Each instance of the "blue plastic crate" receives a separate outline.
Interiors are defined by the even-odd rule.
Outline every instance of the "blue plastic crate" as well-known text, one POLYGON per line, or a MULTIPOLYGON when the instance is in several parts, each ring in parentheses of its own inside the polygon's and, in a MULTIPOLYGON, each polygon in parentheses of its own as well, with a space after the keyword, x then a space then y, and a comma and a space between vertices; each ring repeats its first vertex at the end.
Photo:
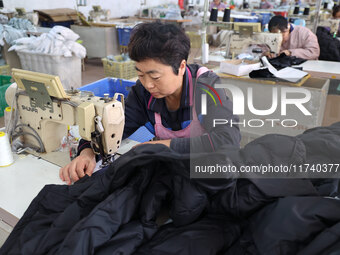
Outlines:
POLYGON ((79 88, 79 90, 84 91, 89 91, 93 92, 95 96, 103 97, 105 93, 109 93, 109 97, 113 97, 115 93, 122 93, 126 98, 132 86, 135 85, 135 82, 122 79, 114 78, 105 78, 95 82, 85 85, 79 88))
POLYGON ((118 33, 119 45, 122 46, 127 46, 129 43, 131 33, 132 29, 133 28, 128 27, 124 27, 126 28, 117 28, 118 33))
MULTIPOLYGON (((122 93, 126 99, 131 88, 131 87, 135 85, 135 82, 130 81, 122 79, 112 78, 105 78, 98 81, 83 86, 78 89, 81 91, 89 91, 93 92, 95 96, 103 97, 105 93, 109 93, 109 97, 113 97, 115 93, 122 93)), ((132 134, 129 138, 136 141, 141 142, 145 142, 150 140, 155 136, 144 126, 142 126, 132 134)))
POLYGON ((59 26, 63 26, 69 28, 74 24, 74 21, 65 21, 61 22, 45 21, 41 21, 41 27, 44 27, 53 28, 53 27, 58 25, 59 26))

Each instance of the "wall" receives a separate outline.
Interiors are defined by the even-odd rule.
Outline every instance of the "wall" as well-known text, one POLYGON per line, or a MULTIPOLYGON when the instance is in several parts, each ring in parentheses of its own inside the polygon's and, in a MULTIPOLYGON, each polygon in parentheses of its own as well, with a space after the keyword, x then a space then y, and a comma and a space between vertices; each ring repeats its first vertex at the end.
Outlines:
MULTIPOLYGON (((141 0, 87 0, 87 6, 83 7, 79 6, 78 10, 88 17, 88 12, 92 9, 92 5, 100 5, 104 9, 111 9, 111 17, 132 16, 139 13, 141 0)), ((27 12, 31 12, 35 9, 42 9, 65 8, 75 8, 77 0, 59 0, 55 1, 47 0, 3 0, 4 6, 6 8, 11 8, 20 7, 25 8, 27 12)), ((155 6, 160 4, 171 3, 178 3, 178 0, 144 0, 146 3, 145 7, 150 7, 155 6)))

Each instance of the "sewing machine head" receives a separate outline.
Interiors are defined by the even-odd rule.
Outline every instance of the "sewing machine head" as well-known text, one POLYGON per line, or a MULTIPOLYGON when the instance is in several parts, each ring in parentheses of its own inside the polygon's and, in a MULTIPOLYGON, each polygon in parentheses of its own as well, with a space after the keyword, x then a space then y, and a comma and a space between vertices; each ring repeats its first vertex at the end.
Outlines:
POLYGON ((12 133, 22 134, 27 145, 31 146, 40 147, 41 151, 49 152, 59 149, 62 139, 67 133, 67 126, 75 125, 79 125, 79 133, 82 138, 92 143, 94 148, 103 156, 115 154, 120 145, 124 127, 124 113, 123 106, 124 102, 123 95, 116 93, 113 99, 108 97, 103 98, 97 97, 90 93, 86 93, 72 90, 65 92, 58 76, 44 74, 17 69, 12 69, 15 83, 10 86, 6 92, 6 102, 15 109, 15 115, 17 119, 12 133), (117 99, 121 96, 122 103, 117 99))
POLYGON ((261 32, 259 33, 253 33, 245 37, 243 34, 238 33, 234 33, 231 35, 229 52, 237 55, 244 52, 244 50, 248 48, 251 45, 256 44, 260 44, 267 45, 270 49, 272 52, 279 53, 280 51, 281 46, 282 42, 282 35, 279 33, 275 33, 261 32))
POLYGON ((111 13, 109 9, 102 9, 100 5, 94 5, 93 7, 92 5, 92 9, 89 13, 90 18, 94 21, 96 22, 100 22, 102 17, 104 17, 104 21, 108 21, 110 18, 111 13))

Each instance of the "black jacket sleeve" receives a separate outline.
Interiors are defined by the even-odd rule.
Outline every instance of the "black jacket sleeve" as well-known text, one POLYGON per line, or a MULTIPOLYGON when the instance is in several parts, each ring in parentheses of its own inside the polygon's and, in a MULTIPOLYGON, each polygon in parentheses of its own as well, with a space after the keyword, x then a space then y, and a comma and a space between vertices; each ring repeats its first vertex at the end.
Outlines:
MULTIPOLYGON (((178 152, 182 153, 193 152, 193 153, 200 152, 209 152, 217 150, 222 144, 230 144, 238 147, 241 139, 240 131, 238 125, 236 124, 239 120, 237 116, 233 115, 233 107, 232 102, 226 95, 225 91, 222 89, 216 89, 216 90, 220 97, 222 102, 222 106, 220 105, 219 100, 215 98, 217 105, 209 95, 207 95, 207 114, 202 116, 201 124, 206 129, 206 133, 199 137, 187 138, 176 138, 171 140, 171 148, 178 152), (220 119, 227 124, 214 126, 214 119, 220 119), (233 122, 233 125, 229 124, 233 122)), ((201 96, 202 92, 199 88, 200 83, 204 83, 213 86, 213 84, 219 82, 218 76, 212 72, 201 74, 198 80, 195 93, 195 105, 197 114, 201 114, 201 96)))
POLYGON ((125 103, 125 122, 123 138, 124 139, 128 137, 132 134, 140 127, 144 125, 148 120, 147 110, 146 107, 144 91, 142 85, 138 80, 136 84, 136 85, 132 87, 131 91, 130 91, 125 103))

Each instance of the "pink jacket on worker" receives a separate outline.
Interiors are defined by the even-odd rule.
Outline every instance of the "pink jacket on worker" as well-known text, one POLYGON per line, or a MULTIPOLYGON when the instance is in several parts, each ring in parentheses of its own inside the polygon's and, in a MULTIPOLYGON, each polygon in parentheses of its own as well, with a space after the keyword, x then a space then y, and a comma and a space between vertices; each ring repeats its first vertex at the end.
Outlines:
POLYGON ((320 54, 320 50, 317 38, 315 34, 309 29, 301 26, 294 26, 294 30, 290 33, 290 36, 289 40, 281 45, 281 51, 285 50, 289 50, 290 51, 292 56, 295 56, 301 58, 311 60, 317 60, 320 54))

